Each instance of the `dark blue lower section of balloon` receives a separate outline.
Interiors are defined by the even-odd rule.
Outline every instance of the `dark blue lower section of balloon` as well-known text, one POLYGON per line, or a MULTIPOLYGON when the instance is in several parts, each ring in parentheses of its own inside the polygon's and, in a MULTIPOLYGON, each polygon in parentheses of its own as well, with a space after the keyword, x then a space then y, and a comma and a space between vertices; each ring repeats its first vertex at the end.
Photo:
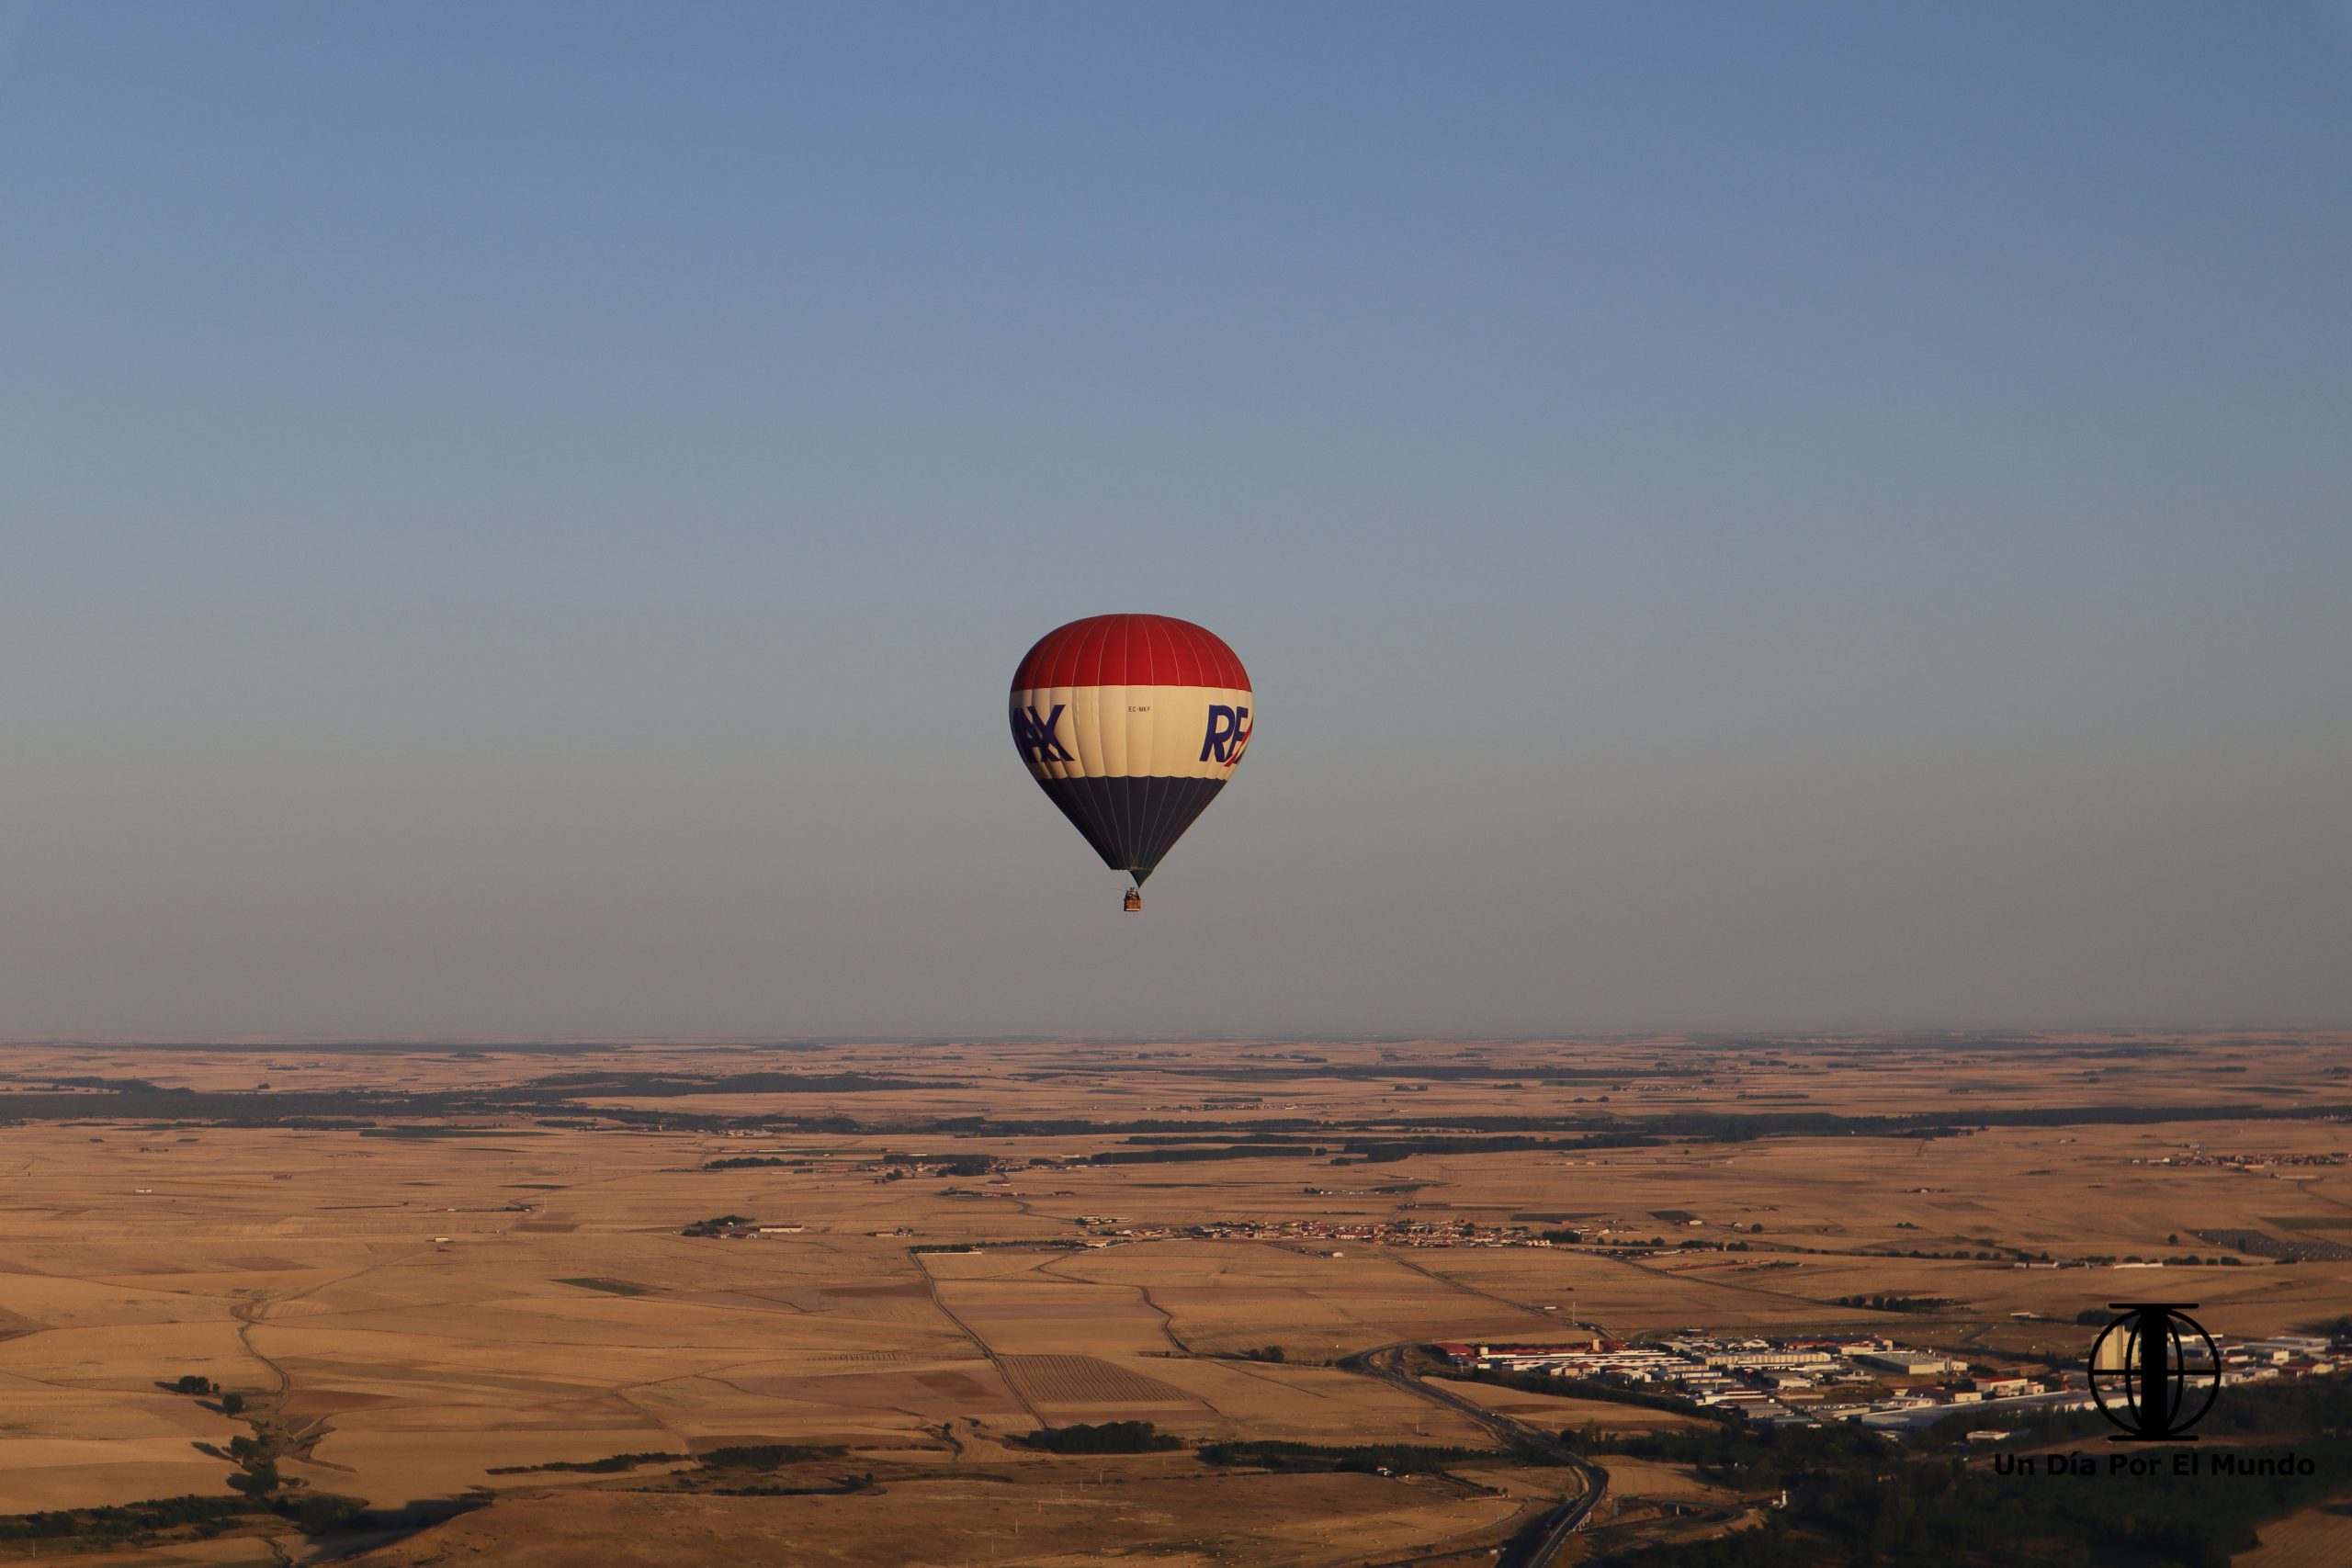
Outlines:
POLYGON ((1087 779, 1042 779, 1037 782, 1110 867, 1131 874, 1139 885, 1226 784, 1225 779, 1116 777, 1087 779))

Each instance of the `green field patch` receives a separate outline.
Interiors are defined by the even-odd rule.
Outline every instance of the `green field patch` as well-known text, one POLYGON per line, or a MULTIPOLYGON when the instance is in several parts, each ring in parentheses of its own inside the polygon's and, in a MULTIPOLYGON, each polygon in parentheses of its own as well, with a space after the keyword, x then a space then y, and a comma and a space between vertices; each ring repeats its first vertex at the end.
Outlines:
POLYGON ((560 1278, 553 1281, 583 1289, 625 1296, 636 1296, 652 1293, 655 1288, 620 1280, 602 1277, 560 1278))

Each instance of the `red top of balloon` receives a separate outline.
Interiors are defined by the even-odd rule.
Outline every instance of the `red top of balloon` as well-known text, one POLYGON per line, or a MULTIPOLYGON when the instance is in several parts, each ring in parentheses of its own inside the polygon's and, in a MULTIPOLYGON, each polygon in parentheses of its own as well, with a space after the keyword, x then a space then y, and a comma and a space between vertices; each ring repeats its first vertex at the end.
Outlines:
POLYGON ((1096 685, 1153 685, 1250 690, 1250 682, 1239 660, 1223 641, 1204 628, 1188 621, 1153 615, 1124 614, 1088 617, 1061 626, 1041 637, 1019 663, 1012 682, 1012 691, 1096 685))

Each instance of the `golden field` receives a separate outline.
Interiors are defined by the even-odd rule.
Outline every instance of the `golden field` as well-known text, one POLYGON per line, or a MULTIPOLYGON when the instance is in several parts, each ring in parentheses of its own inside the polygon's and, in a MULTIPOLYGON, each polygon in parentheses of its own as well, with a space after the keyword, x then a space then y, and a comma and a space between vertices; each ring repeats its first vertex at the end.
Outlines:
MULTIPOLYGON (((1569 1483, 1507 1461, 1419 1478, 1213 1469, 1186 1453, 1057 1459, 1010 1441, 1038 1427, 1138 1418, 1181 1438, 1496 1446, 1475 1422, 1336 1363, 1395 1341, 1722 1330, 1869 1329, 1978 1359, 2075 1347, 2076 1312, 2161 1286, 2221 1334, 2280 1332, 2352 1303, 2352 1262, 2242 1255, 2199 1232, 2352 1243, 2352 1168, 2323 1161, 2352 1147, 2345 1121, 2284 1112, 2352 1100, 2352 1040, 2301 1037, 1968 1042, 1069 1045, 610 1046, 582 1055, 503 1049, 0 1047, 0 1516, 227 1491, 232 1439, 275 1422, 288 1483, 385 1507, 487 1492, 489 1506, 377 1547, 367 1562, 1106 1562, 1146 1549, 1162 1562, 1346 1563, 1496 1544, 1569 1483), (1348 1138, 1485 1137, 1479 1118, 1611 1119, 1658 1129, 1665 1115, 1950 1116, 2065 1107, 2130 1108, 2163 1121, 2064 1120, 1918 1138, 1750 1123, 1737 1142, 1697 1134, 1634 1147, 1441 1148, 1368 1162, 1341 1154, 1348 1138), (759 1443, 842 1450, 776 1474, 800 1495, 727 1495, 685 1485, 683 1460, 608 1474, 519 1468, 759 1443), (1412 1220, 1665 1243, 1663 1247, 1390 1246, 1312 1235, 1317 1227, 1412 1220), (1287 1128, 1325 1153, 1112 1163, 1146 1124, 1224 1148, 1252 1127, 1287 1128), (576 1072, 599 1078, 534 1111, 401 1107, 392 1097, 499 1095, 576 1072), (2018 1251, 2057 1258, 2241 1255, 2233 1266, 2018 1268, 2018 1251), (187 1115, 130 1114, 107 1079, 190 1095, 187 1115), (1870 1292, 1947 1298, 1951 1309, 1900 1317, 1835 1303, 1870 1292), (892 1175, 888 1153, 996 1161, 989 1173, 892 1175), (244 1415, 158 1386, 191 1373, 248 1398, 244 1415), (223 1095, 257 1119, 299 1094, 307 1125, 228 1125, 223 1095), (1286 1230, 1254 1240, 1181 1234, 1237 1222, 1286 1230), (718 1215, 764 1234, 684 1235, 718 1215), (809 1080, 777 1092, 731 1080, 761 1073, 809 1080), (842 1472, 873 1475, 868 1490, 824 1490, 842 1472), (352 1090, 346 1117, 315 1110, 352 1090)), ((1535 1427, 1667 1427, 1669 1414, 1479 1388, 1478 1399, 1535 1427)), ((123 1562, 260 1562, 317 1551, 296 1531, 114 1552, 123 1562)), ((1736 1504, 1669 1466, 1626 1464, 1619 1497, 1736 1504)))

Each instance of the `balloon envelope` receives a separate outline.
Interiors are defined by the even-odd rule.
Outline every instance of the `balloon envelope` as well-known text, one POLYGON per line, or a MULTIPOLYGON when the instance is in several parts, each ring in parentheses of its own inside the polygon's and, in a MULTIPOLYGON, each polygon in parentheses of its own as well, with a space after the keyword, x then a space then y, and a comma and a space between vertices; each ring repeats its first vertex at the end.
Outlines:
POLYGON ((1045 635, 1021 661, 1011 682, 1010 713, 1013 739, 1032 775, 1109 866, 1143 881, 1224 786, 1250 743, 1254 703, 1247 673, 1238 658, 1216 636, 1188 621, 1149 615, 1111 615, 1075 621, 1045 635))

